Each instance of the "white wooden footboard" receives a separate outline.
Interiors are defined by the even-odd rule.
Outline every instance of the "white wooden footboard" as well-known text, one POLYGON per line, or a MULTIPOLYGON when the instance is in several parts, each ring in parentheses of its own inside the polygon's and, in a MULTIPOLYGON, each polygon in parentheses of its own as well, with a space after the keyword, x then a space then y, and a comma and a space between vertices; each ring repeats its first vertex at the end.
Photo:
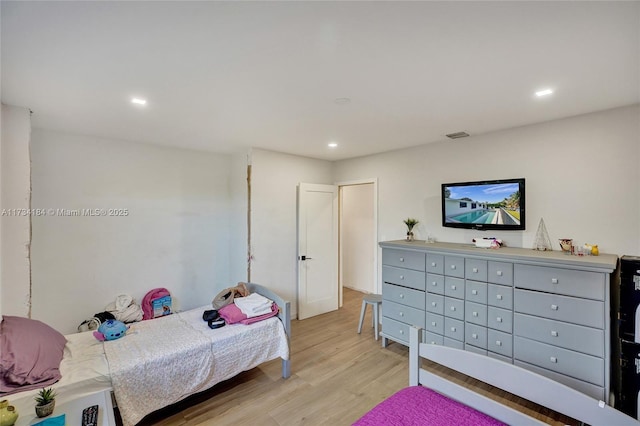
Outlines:
POLYGON ((589 396, 548 378, 516 366, 489 357, 458 349, 437 345, 421 343, 422 330, 416 327, 410 327, 410 385, 424 385, 508 424, 540 424, 539 421, 491 399, 484 397, 421 368, 421 358, 425 358, 501 389, 590 425, 640 425, 637 420, 589 396))

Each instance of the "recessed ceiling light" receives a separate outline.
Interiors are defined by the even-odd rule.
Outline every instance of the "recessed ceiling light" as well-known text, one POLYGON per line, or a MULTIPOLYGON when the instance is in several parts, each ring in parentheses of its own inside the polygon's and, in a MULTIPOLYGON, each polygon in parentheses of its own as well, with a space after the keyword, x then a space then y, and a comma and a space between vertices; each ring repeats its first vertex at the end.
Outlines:
POLYGON ((536 95, 536 96, 540 97, 549 95, 553 93, 553 90, 549 89, 544 89, 546 90, 542 90, 535 93, 536 95))
POLYGON ((328 147, 331 148, 335 148, 339 145, 335 142, 330 142, 329 144, 328 142, 328 147))
POLYGON ((132 103, 140 105, 144 105, 148 102, 146 100, 138 98, 133 98, 131 99, 131 103, 132 103))

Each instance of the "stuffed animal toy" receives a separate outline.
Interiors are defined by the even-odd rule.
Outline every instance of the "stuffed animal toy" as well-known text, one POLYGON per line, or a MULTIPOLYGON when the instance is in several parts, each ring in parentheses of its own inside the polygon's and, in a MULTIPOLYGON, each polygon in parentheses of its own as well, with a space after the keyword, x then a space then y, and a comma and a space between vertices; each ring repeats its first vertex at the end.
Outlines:
POLYGON ((93 332, 94 337, 100 341, 106 341, 115 340, 124 336, 129 327, 122 322, 117 320, 113 320, 109 319, 101 324, 98 329, 99 330, 93 332))

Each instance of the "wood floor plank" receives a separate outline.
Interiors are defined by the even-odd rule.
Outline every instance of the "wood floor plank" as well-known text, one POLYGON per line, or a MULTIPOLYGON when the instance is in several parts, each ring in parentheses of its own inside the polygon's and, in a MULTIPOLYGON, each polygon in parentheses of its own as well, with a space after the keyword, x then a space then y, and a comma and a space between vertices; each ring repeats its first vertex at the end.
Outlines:
MULTIPOLYGON (((343 307, 337 311, 300 321, 292 319, 291 358, 292 376, 286 380, 280 377, 280 360, 275 360, 243 373, 185 401, 155 413, 144 420, 141 425, 168 426, 259 425, 264 426, 335 425, 350 425, 377 404, 408 384, 408 350, 405 346, 392 343, 385 349, 374 338, 371 315, 371 309, 367 309, 361 334, 356 334, 363 294, 349 289, 344 289, 343 307)), ((561 425, 570 420, 521 399, 437 365, 427 366, 440 374, 454 377, 457 381, 551 424, 561 425)))

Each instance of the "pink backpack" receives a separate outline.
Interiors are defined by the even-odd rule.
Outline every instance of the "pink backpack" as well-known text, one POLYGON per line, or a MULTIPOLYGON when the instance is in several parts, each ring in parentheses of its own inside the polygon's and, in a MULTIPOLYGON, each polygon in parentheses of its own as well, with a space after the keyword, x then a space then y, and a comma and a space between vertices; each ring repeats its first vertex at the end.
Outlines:
POLYGON ((165 288, 155 288, 146 293, 142 301, 141 305, 143 312, 143 320, 153 319, 154 317, 153 301, 161 298, 166 296, 170 296, 170 292, 165 288))

